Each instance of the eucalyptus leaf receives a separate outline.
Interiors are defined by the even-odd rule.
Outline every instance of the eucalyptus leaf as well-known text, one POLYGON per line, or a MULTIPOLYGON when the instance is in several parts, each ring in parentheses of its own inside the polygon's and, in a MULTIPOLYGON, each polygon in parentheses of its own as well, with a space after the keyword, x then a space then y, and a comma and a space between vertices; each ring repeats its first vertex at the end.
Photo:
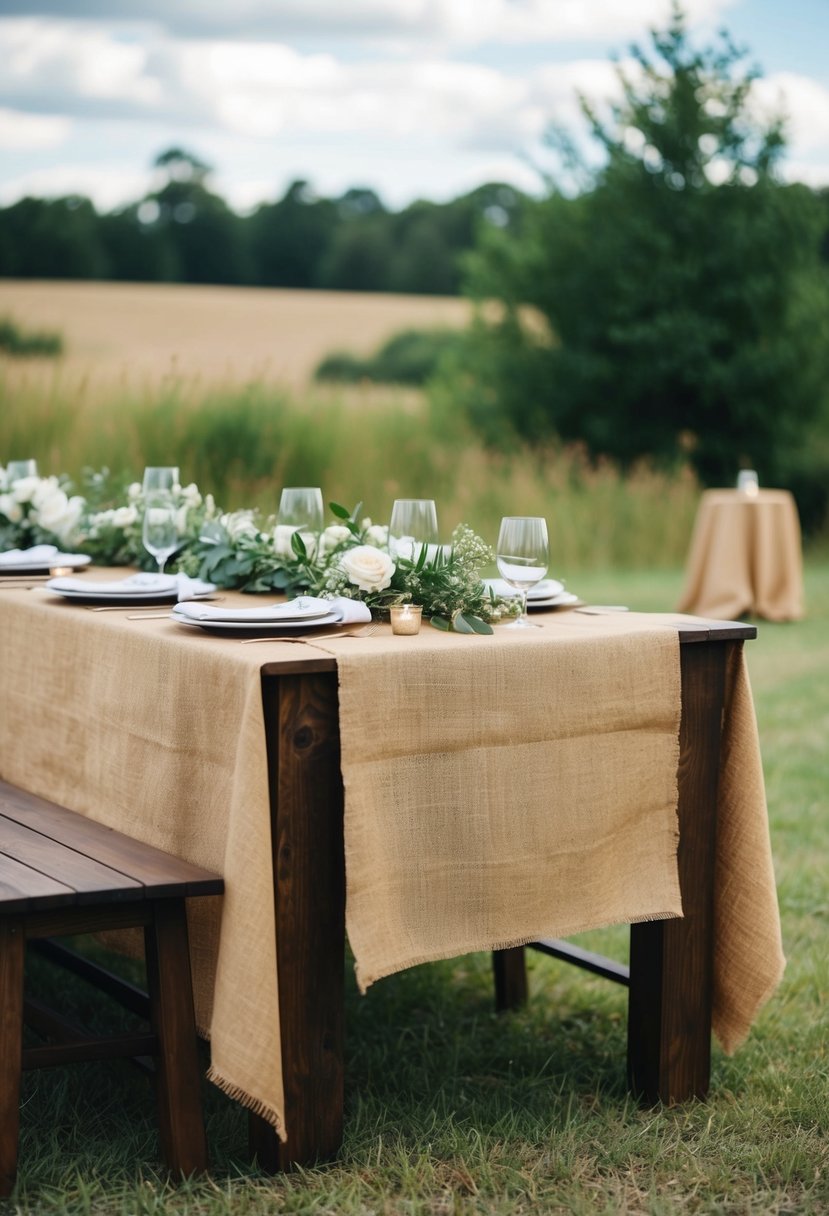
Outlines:
POLYGON ((452 626, 450 621, 445 617, 437 615, 432 615, 430 619, 430 624, 434 627, 442 631, 447 632, 451 630, 452 626))
POLYGON ((470 620, 461 612, 456 612, 452 619, 452 629, 456 632, 464 634, 472 634, 477 632, 470 620))

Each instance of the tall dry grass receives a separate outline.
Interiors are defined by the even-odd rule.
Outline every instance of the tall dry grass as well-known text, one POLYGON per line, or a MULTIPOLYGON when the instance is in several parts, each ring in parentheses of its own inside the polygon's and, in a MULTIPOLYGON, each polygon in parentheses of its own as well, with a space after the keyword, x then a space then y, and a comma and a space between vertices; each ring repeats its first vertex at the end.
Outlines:
POLYGON ((212 492, 225 509, 251 505, 273 513, 283 484, 322 485, 325 497, 351 506, 362 500, 365 512, 378 522, 387 519, 395 497, 435 497, 444 535, 463 519, 493 543, 503 514, 540 514, 551 523, 554 572, 603 567, 679 567, 685 555, 699 492, 690 473, 669 474, 644 465, 625 477, 608 461, 593 465, 577 448, 550 447, 496 452, 484 447, 462 418, 412 392, 353 389, 347 391, 315 390, 297 396, 262 382, 219 387, 172 376, 156 386, 113 385, 108 392, 91 391, 85 379, 57 372, 50 381, 0 378, 0 459, 36 456, 43 472, 65 472, 78 482, 84 469, 107 467, 120 476, 138 477, 145 464, 179 463, 183 477, 212 492))

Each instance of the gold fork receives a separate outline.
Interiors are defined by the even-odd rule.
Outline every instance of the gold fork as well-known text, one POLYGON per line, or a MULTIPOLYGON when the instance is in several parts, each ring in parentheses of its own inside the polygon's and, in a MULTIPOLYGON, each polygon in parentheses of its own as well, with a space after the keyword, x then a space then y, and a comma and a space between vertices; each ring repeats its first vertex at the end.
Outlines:
POLYGON ((241 639, 241 644, 248 644, 269 642, 288 643, 308 643, 312 644, 316 641, 343 637, 354 638, 368 637, 376 632, 377 625, 371 624, 356 630, 339 631, 320 634, 305 635, 296 637, 284 636, 272 636, 241 639))

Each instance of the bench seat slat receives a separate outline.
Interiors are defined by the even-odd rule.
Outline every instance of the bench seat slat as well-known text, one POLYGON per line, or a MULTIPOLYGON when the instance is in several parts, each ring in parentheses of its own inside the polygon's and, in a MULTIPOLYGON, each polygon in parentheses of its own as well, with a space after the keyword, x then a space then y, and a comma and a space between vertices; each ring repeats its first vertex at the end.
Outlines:
POLYGON ((73 903, 77 898, 75 892, 61 883, 4 854, 0 854, 0 910, 4 913, 21 913, 33 908, 47 909, 73 903))
POLYGON ((111 866, 143 886, 151 888, 154 896, 178 896, 220 894, 223 889, 222 880, 210 872, 136 840, 104 825, 0 781, 0 813, 7 818, 81 853, 92 855, 105 866, 111 866))
POLYGON ((142 891, 142 884, 117 870, 0 814, 0 854, 5 854, 74 890, 79 903, 101 901, 111 902, 121 898, 136 899, 136 893, 142 891))

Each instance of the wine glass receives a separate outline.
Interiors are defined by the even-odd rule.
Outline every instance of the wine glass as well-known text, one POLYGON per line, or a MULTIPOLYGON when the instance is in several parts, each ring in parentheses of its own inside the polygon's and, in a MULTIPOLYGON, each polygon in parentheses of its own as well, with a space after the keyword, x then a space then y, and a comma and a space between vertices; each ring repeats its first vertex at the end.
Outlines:
POLYGON ((143 484, 144 507, 143 540, 144 547, 156 558, 160 575, 164 574, 165 563, 178 546, 178 534, 176 520, 176 509, 173 494, 175 487, 180 485, 179 468, 174 466, 147 466, 144 471, 143 484))
POLYGON ((154 493, 165 493, 172 496, 174 488, 180 484, 179 468, 174 466, 145 467, 143 479, 143 491, 145 498, 154 493))
POLYGON ((528 619, 526 607, 528 589, 543 579, 547 571, 549 560, 549 550, 546 520, 540 517, 504 517, 501 522, 496 552, 496 562, 502 578, 519 592, 521 599, 521 614, 505 628, 539 627, 528 619))
POLYGON ((159 575, 163 575, 166 562, 178 546, 178 533, 176 519, 176 510, 172 495, 161 492, 153 492, 146 498, 143 526, 143 546, 156 558, 159 575))
POLYGON ((9 487, 15 482, 24 478, 38 476, 38 469, 36 459, 10 460, 6 468, 7 480, 7 484, 9 487))
POLYGON ((399 499, 394 501, 389 526, 389 550, 392 555, 416 560, 424 544, 428 546, 438 541, 438 530, 435 500, 415 499, 399 499))
POLYGON ((317 487, 287 487, 282 490, 277 518, 279 525, 290 526, 296 529, 317 536, 322 530, 324 513, 322 491, 317 487))

